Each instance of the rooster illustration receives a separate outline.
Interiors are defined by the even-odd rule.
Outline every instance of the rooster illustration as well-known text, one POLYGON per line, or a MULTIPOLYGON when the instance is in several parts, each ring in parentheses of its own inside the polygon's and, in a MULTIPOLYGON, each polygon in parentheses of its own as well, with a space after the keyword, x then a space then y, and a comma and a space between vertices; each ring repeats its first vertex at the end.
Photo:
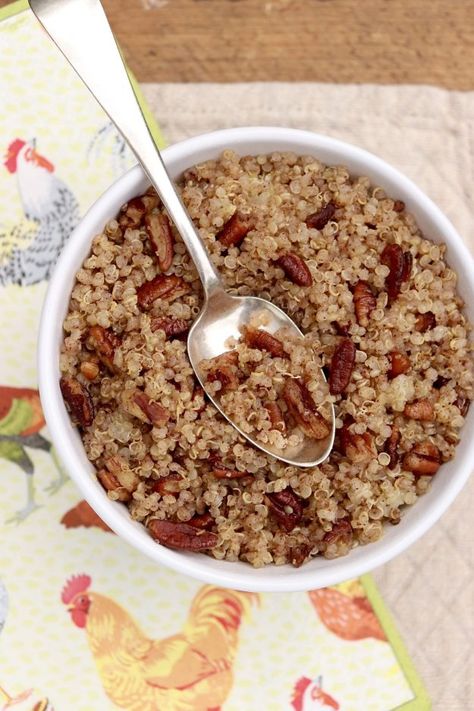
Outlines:
POLYGON ((16 174, 18 187, 26 219, 35 225, 18 225, 11 230, 0 234, 0 285, 16 284, 26 286, 48 279, 63 247, 71 232, 79 220, 79 206, 75 197, 67 186, 54 173, 54 165, 36 151, 36 140, 28 142, 17 138, 9 145, 4 162, 6 169, 12 174, 16 174))
POLYGON ((386 635, 361 585, 357 580, 341 585, 345 592, 340 591, 336 586, 312 591, 308 593, 311 601, 322 622, 329 630, 342 639, 350 641, 355 641, 370 638, 386 642, 386 635))
MULTIPOLYGON (((26 450, 42 450, 54 454, 51 443, 39 433, 45 424, 38 392, 34 389, 0 386, 0 458, 10 461, 22 469, 26 476, 27 490, 27 502, 24 508, 7 522, 20 522, 39 507, 35 500, 35 493, 33 480, 34 470, 34 464, 26 450)), ((59 464, 55 459, 59 475, 46 489, 52 494, 56 492, 68 480, 59 464)))
POLYGON ((87 574, 71 577, 63 589, 61 599, 66 604, 75 625, 86 630, 89 646, 106 693, 116 705, 129 711, 218 711, 230 692, 233 681, 232 669, 238 643, 238 632, 243 616, 247 614, 253 602, 258 602, 258 595, 206 586, 202 587, 194 599, 182 632, 166 639, 155 641, 147 637, 128 613, 114 601, 103 595, 90 591, 91 579, 87 574))
MULTIPOLYGON (((33 689, 28 689, 12 697, 1 685, 0 687, 0 711, 7 711, 7 709, 14 709, 14 711, 54 711, 48 699, 36 694, 33 689)), ((5 624, 8 608, 8 597, 6 588, 0 579, 0 634, 5 624)))
POLYGON ((309 677, 302 676, 295 684, 291 703, 296 711, 337 711, 340 707, 337 701, 322 689, 322 676, 312 681, 309 677))

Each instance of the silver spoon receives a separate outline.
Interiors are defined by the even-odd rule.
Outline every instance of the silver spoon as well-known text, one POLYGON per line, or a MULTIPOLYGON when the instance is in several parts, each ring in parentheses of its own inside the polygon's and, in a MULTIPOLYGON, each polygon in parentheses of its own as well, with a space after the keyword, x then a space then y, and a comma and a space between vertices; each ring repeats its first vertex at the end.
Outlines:
MULTIPOLYGON (((212 358, 228 350, 227 343, 230 337, 240 338, 240 328, 249 324, 255 315, 266 314, 265 330, 272 333, 282 328, 290 329, 299 336, 304 336, 289 317, 275 305, 261 298, 232 296, 225 291, 206 249, 189 216, 164 165, 159 151, 151 135, 132 87, 124 64, 102 6, 99 0, 29 0, 30 7, 49 35, 126 139, 151 181, 182 238, 197 268, 204 290, 204 305, 188 336, 188 352, 191 363, 200 382, 207 394, 206 382, 201 373, 200 364, 202 360, 212 358)), ((236 426, 221 408, 215 398, 209 396, 216 407, 242 435, 258 448, 285 462, 303 467, 315 466, 327 458, 333 446, 335 427, 334 409, 331 405, 331 434, 321 441, 306 437, 296 452, 269 449, 236 426)))

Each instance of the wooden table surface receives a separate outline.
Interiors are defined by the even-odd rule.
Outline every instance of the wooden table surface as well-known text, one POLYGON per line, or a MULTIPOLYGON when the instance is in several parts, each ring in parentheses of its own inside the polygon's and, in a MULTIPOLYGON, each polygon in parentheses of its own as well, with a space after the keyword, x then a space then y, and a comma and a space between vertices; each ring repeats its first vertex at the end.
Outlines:
MULTIPOLYGON (((104 0, 110 20, 131 68, 140 82, 298 81, 401 83, 423 83, 463 90, 474 89, 474 43, 473 0, 104 0)), ((0 6, 7 4, 7 0, 0 0, 0 6)))

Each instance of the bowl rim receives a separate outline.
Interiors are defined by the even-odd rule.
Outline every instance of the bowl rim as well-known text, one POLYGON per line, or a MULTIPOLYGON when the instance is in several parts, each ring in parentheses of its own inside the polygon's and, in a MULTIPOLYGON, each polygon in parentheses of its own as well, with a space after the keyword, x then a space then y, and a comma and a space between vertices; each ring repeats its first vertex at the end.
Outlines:
MULTIPOLYGON (((312 567, 308 564, 296 570, 290 565, 280 566, 271 565, 256 569, 243 562, 238 563, 240 570, 235 572, 234 565, 198 554, 189 554, 167 548, 155 542, 148 535, 145 541, 139 536, 130 518, 121 514, 104 492, 99 496, 95 482, 76 457, 72 440, 76 432, 67 416, 60 392, 58 378, 58 352, 55 331, 57 320, 72 286, 67 277, 67 266, 72 263, 78 268, 78 256, 84 253, 84 243, 89 247, 95 232, 92 226, 100 216, 104 224, 111 216, 106 206, 117 201, 146 179, 142 166, 135 165, 109 187, 89 209, 74 230, 59 259, 49 284, 41 313, 37 356, 39 389, 45 417, 51 438, 61 460, 86 500, 115 533, 156 562, 204 582, 231 588, 256 592, 295 592, 328 586, 359 576, 389 561, 421 537, 444 513, 466 482, 471 472, 467 454, 462 466, 458 465, 441 495, 433 499, 425 510, 402 529, 403 534, 389 540, 385 537, 379 542, 357 547, 364 553, 354 558, 353 551, 346 556, 332 560, 322 559, 321 567, 312 567), (219 564, 219 570, 215 570, 208 561, 219 564)), ((318 149, 332 151, 351 163, 360 163, 367 166, 366 170, 384 173, 388 181, 399 185, 403 193, 409 191, 412 201, 435 222, 443 240, 448 239, 450 245, 474 274, 474 264, 470 253, 453 225, 432 200, 406 176, 382 159, 359 147, 327 136, 298 129, 265 126, 224 129, 196 136, 177 143, 161 151, 165 163, 183 161, 188 155, 218 153, 228 145, 238 150, 236 143, 257 142, 265 153, 265 144, 306 143, 309 153, 317 154, 318 149)), ((191 157, 187 167, 199 161, 191 157)), ((474 451, 474 437, 470 446, 474 451)))

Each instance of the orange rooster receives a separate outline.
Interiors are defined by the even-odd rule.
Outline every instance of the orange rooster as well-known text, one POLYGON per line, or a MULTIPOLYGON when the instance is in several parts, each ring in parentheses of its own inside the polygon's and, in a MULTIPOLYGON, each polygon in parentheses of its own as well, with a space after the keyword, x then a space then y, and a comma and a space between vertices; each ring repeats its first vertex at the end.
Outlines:
POLYGON ((106 693, 115 704, 130 711, 218 711, 230 692, 233 681, 232 667, 238 644, 238 631, 242 618, 250 609, 252 602, 258 602, 258 595, 206 586, 200 589, 193 602, 182 632, 166 639, 155 641, 148 638, 129 614, 115 602, 106 596, 90 591, 91 579, 87 574, 71 577, 64 587, 61 598, 66 605, 76 626, 86 630, 89 646, 106 693))
POLYGON ((350 583, 354 594, 350 594, 351 587, 344 592, 333 587, 310 591, 309 597, 323 624, 332 632, 342 639, 352 641, 372 638, 382 641, 386 641, 386 635, 368 599, 364 593, 361 585, 357 583, 350 583))

